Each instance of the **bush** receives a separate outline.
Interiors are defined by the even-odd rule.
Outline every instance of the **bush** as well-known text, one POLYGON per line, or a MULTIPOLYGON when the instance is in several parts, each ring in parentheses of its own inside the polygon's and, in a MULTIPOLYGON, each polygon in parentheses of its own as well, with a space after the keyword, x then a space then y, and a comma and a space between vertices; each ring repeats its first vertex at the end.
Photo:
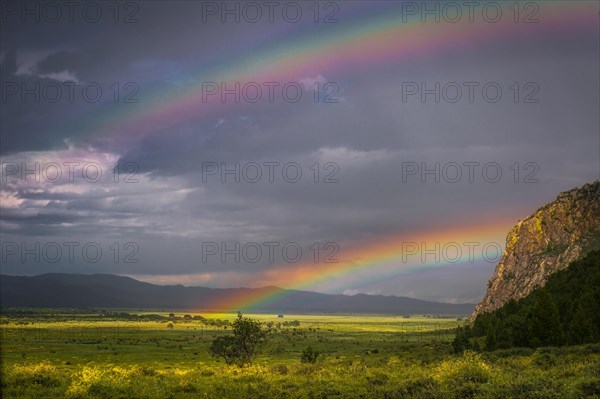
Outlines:
POLYGON ((534 353, 534 349, 530 348, 526 348, 516 347, 517 348, 504 349, 495 351, 489 356, 493 356, 495 358, 508 358, 518 356, 529 356, 534 353))
POLYGON ((440 364, 435 370, 433 376, 434 380, 443 386, 448 387, 473 383, 484 383, 489 381, 492 375, 491 368, 481 357, 480 355, 471 351, 465 351, 463 355, 458 358, 445 361, 440 364))
POLYGON ((557 359, 555 355, 551 353, 537 350, 532 357, 532 363, 539 367, 546 368, 555 366, 557 363, 557 359))
POLYGON ((301 362, 304 363, 309 363, 313 364, 316 363, 320 353, 312 348, 310 345, 309 347, 303 350, 301 356, 301 362))
POLYGON ((473 349, 473 346, 470 341, 471 335, 470 327, 466 326, 465 328, 459 327, 456 330, 456 335, 452 343, 453 350, 455 354, 459 354, 467 350, 473 349))
POLYGON ((31 386, 54 387, 60 385, 59 373, 55 366, 45 362, 37 364, 15 365, 13 369, 9 372, 9 378, 8 379, 13 386, 31 386))
POLYGON ((578 387, 583 396, 581 397, 596 397, 600 396, 600 380, 596 379, 586 380, 581 382, 578 387))
POLYGON ((134 382, 144 374, 139 367, 122 367, 118 366, 108 367, 89 367, 85 366, 82 370, 74 374, 71 384, 66 392, 68 397, 79 397, 93 395, 104 397, 131 397, 134 390, 133 386, 134 382))
POLYGON ((584 354, 595 354, 600 353, 600 345, 598 344, 588 344, 581 347, 581 352, 584 354))

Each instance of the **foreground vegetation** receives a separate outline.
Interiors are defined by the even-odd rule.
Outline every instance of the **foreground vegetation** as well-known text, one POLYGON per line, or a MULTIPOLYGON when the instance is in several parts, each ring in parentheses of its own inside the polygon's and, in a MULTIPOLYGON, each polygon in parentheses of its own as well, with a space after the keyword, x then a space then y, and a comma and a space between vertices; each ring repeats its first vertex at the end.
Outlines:
POLYGON ((430 398, 600 398, 600 345, 587 345, 559 348, 517 349, 480 353, 467 351, 460 355, 452 355, 453 330, 464 321, 453 318, 371 316, 304 316, 250 315, 270 326, 269 337, 250 364, 242 367, 215 360, 209 350, 216 338, 230 335, 236 315, 232 314, 153 314, 140 312, 134 317, 131 313, 15 312, 5 311, 2 317, 2 394, 4 398, 430 398))

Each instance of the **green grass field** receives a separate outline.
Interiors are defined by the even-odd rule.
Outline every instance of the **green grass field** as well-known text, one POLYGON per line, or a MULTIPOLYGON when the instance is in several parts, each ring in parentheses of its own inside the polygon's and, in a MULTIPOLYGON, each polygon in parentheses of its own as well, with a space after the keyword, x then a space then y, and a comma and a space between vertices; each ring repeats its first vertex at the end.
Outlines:
POLYGON ((208 349, 213 337, 230 333, 223 320, 233 321, 236 314, 201 314, 207 320, 183 320, 184 313, 175 312, 175 318, 169 319, 168 312, 128 312, 139 315, 160 314, 165 320, 141 321, 119 316, 96 313, 47 311, 24 313, 4 313, 1 320, 2 389, 4 398, 360 398, 600 398, 600 345, 591 345, 567 348, 518 349, 478 354, 452 355, 453 328, 465 322, 456 318, 344 315, 247 315, 271 326, 272 333, 252 365, 244 367, 226 365, 210 356, 208 349), (300 363, 300 354, 309 345, 321 353, 316 364, 300 363))

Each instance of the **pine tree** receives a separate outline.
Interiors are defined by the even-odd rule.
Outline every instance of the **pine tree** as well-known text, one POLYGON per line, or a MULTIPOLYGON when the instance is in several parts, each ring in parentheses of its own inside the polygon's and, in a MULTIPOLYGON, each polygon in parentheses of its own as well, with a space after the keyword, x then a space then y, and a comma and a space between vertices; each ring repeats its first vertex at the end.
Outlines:
POLYGON ((470 328, 471 327, 467 326, 463 329, 462 327, 458 327, 456 331, 456 336, 452 343, 454 353, 458 354, 463 352, 468 349, 472 348, 470 341, 470 328))
POLYGON ((532 338, 531 343, 535 346, 543 346, 562 345, 564 342, 561 323, 559 317, 558 308, 546 289, 540 289, 537 296, 536 301, 531 314, 531 334, 532 338))
POLYGON ((491 351, 495 350, 497 347, 497 339, 496 337, 497 323, 491 323, 488 327, 488 329, 486 339, 486 350, 491 351))
POLYGON ((574 345, 586 343, 592 341, 592 326, 590 322, 590 314, 589 316, 580 302, 577 302, 574 311, 573 317, 571 321, 568 333, 568 343, 574 345))
POLYGON ((545 286, 535 290, 526 297, 515 302, 510 301, 502 307, 491 312, 479 314, 474 322, 470 338, 485 337, 485 350, 492 350, 508 346, 529 347, 600 342, 600 250, 590 252, 584 257, 572 263, 569 267, 550 276, 545 286))

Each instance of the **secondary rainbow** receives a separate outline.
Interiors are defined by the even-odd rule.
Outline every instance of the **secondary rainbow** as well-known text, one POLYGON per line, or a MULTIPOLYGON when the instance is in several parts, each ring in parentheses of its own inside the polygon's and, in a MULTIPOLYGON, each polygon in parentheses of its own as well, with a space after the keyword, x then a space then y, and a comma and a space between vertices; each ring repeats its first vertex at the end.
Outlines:
POLYGON ((99 113, 78 115, 64 130, 74 138, 91 139, 115 139, 141 136, 159 131, 168 132, 181 123, 208 117, 218 118, 218 110, 236 105, 221 102, 218 96, 203 98, 203 82, 234 83, 292 82, 304 78, 322 75, 330 79, 346 73, 359 71, 374 64, 382 64, 396 60, 410 60, 441 55, 448 52, 465 51, 470 48, 537 35, 560 35, 568 32, 589 30, 594 33, 598 26, 596 6, 591 2, 549 2, 540 3, 539 24, 513 23, 512 16, 507 15, 497 24, 478 21, 471 23, 464 17, 460 23, 422 23, 418 15, 407 20, 398 7, 367 10, 362 14, 323 30, 283 34, 280 42, 262 47, 258 45, 254 54, 241 50, 242 55, 216 64, 210 68, 203 67, 189 70, 180 80, 186 84, 183 88, 158 83, 145 85, 139 89, 140 104, 127 104, 109 105, 99 113))

